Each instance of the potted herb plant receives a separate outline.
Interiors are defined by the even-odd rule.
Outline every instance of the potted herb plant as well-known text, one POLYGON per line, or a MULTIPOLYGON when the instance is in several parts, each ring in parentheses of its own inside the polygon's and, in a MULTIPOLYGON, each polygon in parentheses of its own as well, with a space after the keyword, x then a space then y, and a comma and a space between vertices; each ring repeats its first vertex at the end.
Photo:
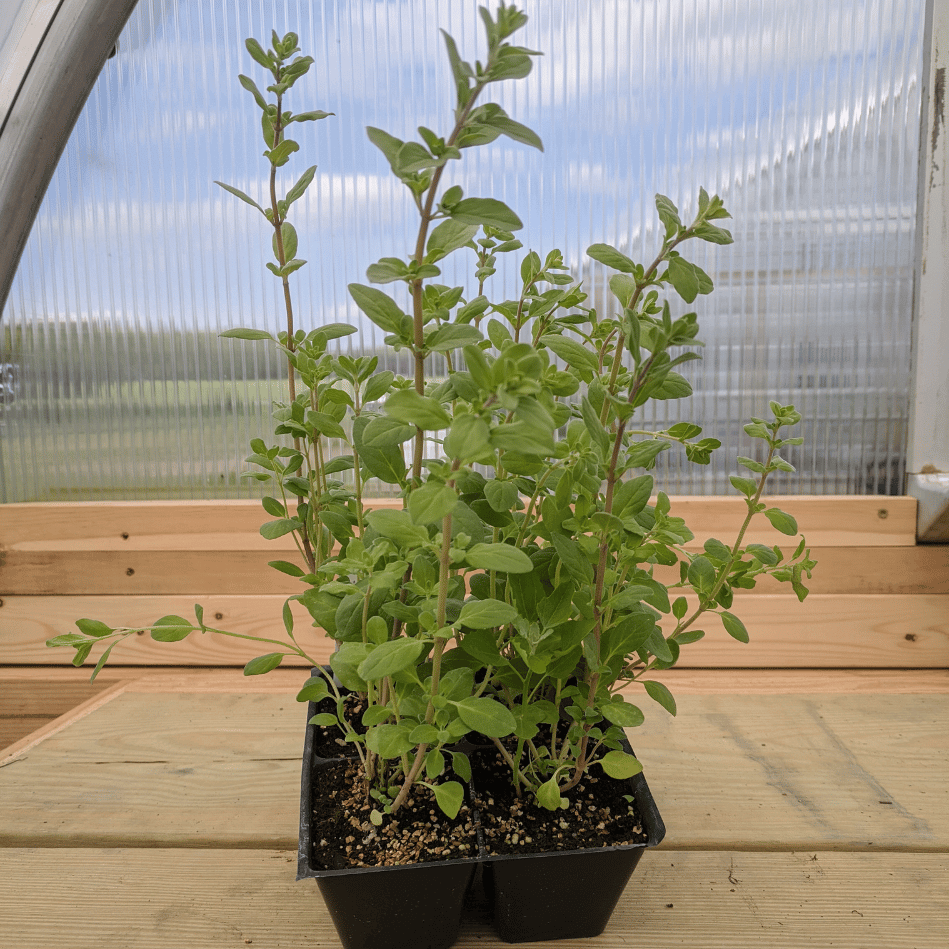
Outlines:
MULTIPOLYGON (((675 715, 675 698, 651 673, 675 666, 681 647, 702 638, 699 621, 711 620, 740 642, 749 635, 732 608, 733 594, 767 575, 790 583, 802 600, 813 562, 802 538, 790 558, 777 547, 742 543, 751 518, 764 515, 781 534, 796 535, 795 520, 762 500, 768 475, 791 468, 779 451, 802 440, 782 433, 801 419, 793 407, 771 402, 772 419, 753 419, 744 430, 762 445, 758 459, 738 458, 748 474, 730 479, 748 505, 734 540, 687 548, 693 536, 649 474, 661 452, 673 448, 704 465, 720 443, 688 422, 649 432, 636 421, 647 401, 685 397, 692 389, 676 368, 699 356, 697 315, 672 316, 666 296, 674 292, 691 304, 713 281, 681 252, 690 240, 730 244, 722 200, 701 190, 694 219, 685 223, 668 197, 656 196, 663 237, 652 262, 641 264, 607 244, 592 244, 587 255, 611 269, 612 312, 597 314, 557 250, 522 255, 518 297, 499 300, 490 293, 497 257, 521 250, 519 217, 495 197, 470 197, 443 178, 466 151, 502 136, 541 149, 539 137, 486 98, 490 85, 527 76, 537 53, 511 43, 527 16, 502 2, 494 15, 482 7, 486 58, 470 65, 444 35, 457 100, 452 124, 444 134, 420 127, 420 141, 404 141, 373 127, 367 134, 411 195, 418 222, 414 247, 368 266, 366 283, 349 286, 355 304, 385 335, 385 345, 412 357, 411 379, 380 368, 378 357, 337 354, 331 342, 357 328, 337 323, 301 329, 294 324, 291 275, 302 266, 290 213, 315 176, 311 166, 286 191, 278 173, 298 151, 292 124, 326 118, 326 111, 290 112, 284 97, 314 61, 299 54, 297 34, 273 35, 270 49, 248 39, 247 52, 273 79, 264 93, 246 76, 239 77, 258 107, 270 170, 268 202, 221 185, 263 215, 273 232, 274 260, 266 264, 283 286, 286 332, 234 329, 222 335, 279 346, 288 360, 288 399, 276 406, 274 439, 251 442, 251 477, 270 486, 263 537, 293 536, 300 558, 270 566, 301 581, 297 599, 336 646, 329 667, 319 668, 298 638, 288 600, 282 613, 286 638, 244 636, 271 649, 246 664, 245 675, 266 674, 291 655, 309 659, 317 668, 297 698, 310 703, 303 781, 300 876, 317 876, 346 946, 450 946, 475 869, 483 865, 499 934, 509 941, 592 935, 602 930, 644 846, 657 843, 664 830, 623 730, 641 724, 644 713, 627 698, 633 686, 675 715), (474 276, 469 288, 440 284, 440 262, 455 253, 470 255, 474 276), (604 820, 592 802, 608 785, 622 803, 604 820), (380 481, 403 498, 399 509, 372 506, 380 481), (317 823, 312 810, 331 798, 330 825, 317 823), (575 820, 593 834, 576 846, 570 835, 575 820), (655 566, 679 569, 673 584, 657 579, 655 566), (598 881, 580 897, 577 871, 598 881)), ((74 647, 77 666, 103 645, 94 678, 117 643, 139 631, 85 619, 48 645, 74 647)), ((147 629, 156 641, 178 641, 195 632, 235 633, 207 627, 199 605, 193 619, 165 615, 147 629)))

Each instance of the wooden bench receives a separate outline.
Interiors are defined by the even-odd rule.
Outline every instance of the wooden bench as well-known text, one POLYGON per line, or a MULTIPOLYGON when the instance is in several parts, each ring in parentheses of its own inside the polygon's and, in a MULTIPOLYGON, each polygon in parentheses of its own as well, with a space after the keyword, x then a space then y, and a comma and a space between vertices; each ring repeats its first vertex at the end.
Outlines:
MULTIPOLYGON (((0 512, 0 724, 18 721, 24 734, 0 754, 0 897, 6 933, 18 947, 97 947, 116 940, 131 947, 335 946, 335 935, 314 886, 293 883, 303 714, 292 696, 306 672, 284 667, 267 676, 244 679, 236 668, 263 649, 211 636, 168 645, 139 636, 89 687, 86 674, 67 665, 71 653, 42 645, 82 615, 128 625, 146 624, 165 613, 190 614, 198 601, 216 624, 242 632, 279 633, 279 608, 296 583, 265 565, 287 554, 259 537, 260 508, 253 502, 7 505, 0 512)), ((675 720, 650 703, 645 726, 630 732, 669 831, 662 847, 644 857, 610 926, 596 946, 832 946, 944 949, 949 931, 949 548, 914 544, 915 502, 905 498, 799 498, 777 502, 796 517, 819 562, 804 605, 775 584, 746 593, 734 606, 752 634, 749 645, 736 644, 722 632, 684 650, 680 667, 662 674, 680 702, 675 720)), ((741 500, 684 498, 673 502, 698 535, 728 539, 741 500)), ((499 945, 475 906, 459 945, 499 945)), ((765 525, 756 541, 787 541, 765 525)), ((316 654, 328 655, 328 642, 313 630, 316 654)))

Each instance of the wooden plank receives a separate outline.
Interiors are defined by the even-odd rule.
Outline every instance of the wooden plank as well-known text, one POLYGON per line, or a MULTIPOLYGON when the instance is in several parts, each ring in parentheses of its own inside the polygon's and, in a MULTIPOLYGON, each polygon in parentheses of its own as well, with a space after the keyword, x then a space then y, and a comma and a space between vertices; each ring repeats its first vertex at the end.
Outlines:
MULTIPOLYGON (((182 596, 138 597, 107 596, 97 597, 5 597, 0 612, 0 661, 7 663, 61 664, 70 662, 71 650, 46 648, 45 640, 74 629, 74 619, 81 617, 100 619, 114 627, 147 626, 163 615, 173 614, 194 617, 195 598, 182 596)), ((209 633, 202 636, 196 634, 181 643, 157 643, 144 633, 116 647, 113 658, 114 663, 168 665, 242 665, 255 656, 274 650, 272 645, 229 638, 218 634, 209 633)), ((276 638, 287 641, 280 614, 285 597, 278 596, 201 597, 206 624, 246 635, 276 638)), ((317 662, 326 662, 335 644, 320 631, 312 628, 312 618, 298 602, 292 604, 298 640, 317 662)), ((305 660, 289 658, 286 662, 306 666, 305 660)))
POLYGON ((55 716, 38 716, 34 717, 24 716, 17 717, 0 715, 0 758, 4 754, 7 748, 48 723, 55 716))
POLYGON ((649 783, 669 831, 665 847, 699 849, 740 845, 756 849, 845 849, 946 850, 949 845, 949 703, 940 695, 680 695, 676 718, 664 715, 642 694, 638 704, 647 714, 645 725, 630 731, 630 741, 644 765, 649 783))
MULTIPOLYGON (((292 540, 263 541, 257 529, 265 518, 257 501, 151 501, 147 502, 93 502, 19 503, 4 505, 0 536, 0 547, 22 550, 64 549, 87 550, 165 549, 293 549, 292 540)), ((916 501, 911 497, 791 495, 768 497, 767 502, 793 515, 812 546, 914 546, 916 501)), ((700 543, 712 535, 724 540, 732 536, 747 511, 743 498, 679 496, 672 498, 674 514, 685 517, 700 543)), ((762 517, 761 522, 749 534, 749 539, 772 544, 781 538, 762 517)), ((402 506, 398 499, 379 499, 371 503, 380 506, 402 506)))
MULTIPOLYGON (((917 854, 667 852, 647 852, 630 880, 605 933, 596 939, 597 949, 619 949, 627 946, 756 949, 778 945, 786 949, 832 946, 844 949, 944 949, 949 915, 949 866, 944 858, 917 854)), ((16 949, 100 949, 105 944, 140 949, 308 946, 324 949, 340 945, 314 880, 294 882, 294 851, 138 850, 15 850, 0 851, 0 905, 7 906, 5 932, 16 933, 16 949), (70 899, 51 899, 62 887, 68 879, 70 899)), ((457 947, 503 947, 488 924, 485 912, 474 909, 466 915, 457 947)), ((564 940, 555 944, 564 949, 586 949, 590 940, 564 940)), ((525 949, 550 943, 524 943, 525 949)))
MULTIPOLYGON (((802 603, 788 594, 759 594, 737 597, 732 611, 743 619, 751 635, 750 644, 737 645, 723 631, 717 616, 707 618, 701 627, 709 633, 705 639, 682 650, 682 667, 851 667, 944 668, 949 666, 949 594, 921 596, 895 595, 811 595, 802 603)), ((147 625, 166 613, 192 617, 195 598, 180 596, 140 597, 10 597, 4 598, 0 614, 0 663, 57 665, 70 661, 72 650, 45 648, 45 640, 72 630, 76 617, 98 618, 113 626, 147 625)), ((117 647, 112 659, 116 663, 170 665, 240 665, 273 648, 209 633, 174 644, 156 643, 144 634, 117 647)), ((207 623, 239 633, 284 639, 281 596, 201 596, 207 623)), ((300 644, 319 662, 327 661, 333 643, 311 627, 312 619, 298 603, 292 604, 300 644)))
POLYGON ((66 712, 97 694, 106 687, 106 682, 99 679, 94 683, 75 677, 55 683, 48 680, 33 682, 9 675, 0 667, 0 716, 9 717, 36 716, 54 718, 66 712))
MULTIPOLYGON (((79 553, 73 550, 7 550, 0 578, 2 595, 77 595, 238 594, 253 590, 259 594, 297 594, 302 588, 300 582, 267 566, 269 561, 294 556, 291 552, 269 548, 262 550, 223 549, 141 550, 96 550, 79 553)), ((914 547, 836 547, 812 549, 812 554, 819 564, 808 584, 812 593, 889 593, 920 594, 949 593, 949 545, 922 545, 914 547)), ((656 577, 666 582, 677 582, 679 569, 656 566, 656 577)), ((767 577, 751 593, 780 591, 783 586, 767 577)))
POLYGON ((0 674, 0 753, 13 744, 29 736, 69 710, 99 693, 106 687, 106 683, 64 680, 58 683, 10 677, 0 674))
MULTIPOLYGON (((677 694, 727 695, 773 694, 949 694, 949 669, 684 669, 679 667, 650 674, 665 683, 677 694)), ((244 677, 238 668, 124 667, 105 667, 94 684, 123 681, 128 692, 166 693, 171 692, 256 692, 294 696, 309 673, 306 669, 281 667, 264 676, 244 677)), ((66 682, 78 681, 85 686, 88 671, 71 667, 3 666, 0 671, 7 681, 15 680, 55 688, 66 682)), ((642 695, 639 686, 630 686, 628 693, 642 695)))
MULTIPOLYGON (((674 720, 640 693, 639 703, 647 713, 646 725, 629 733, 668 829, 666 847, 682 849, 822 849, 935 851, 949 849, 949 756, 945 755, 949 705, 941 695, 680 695, 674 720)), ((299 773, 305 712, 290 694, 168 693, 161 695, 125 691, 0 767, 0 846, 203 846, 293 848, 297 833, 299 773)))
POLYGON ((114 682, 110 686, 106 686, 85 701, 54 718, 47 720, 31 731, 21 736, 3 749, 0 755, 0 767, 12 763, 34 747, 94 711, 99 709, 125 690, 125 682, 114 682))

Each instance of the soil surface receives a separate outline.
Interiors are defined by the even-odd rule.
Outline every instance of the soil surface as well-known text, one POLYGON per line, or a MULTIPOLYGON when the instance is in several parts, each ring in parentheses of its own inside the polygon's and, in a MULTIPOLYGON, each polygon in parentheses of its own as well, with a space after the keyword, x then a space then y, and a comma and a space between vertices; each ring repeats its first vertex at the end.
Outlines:
POLYGON ((312 834, 314 864, 325 869, 403 865, 418 862, 446 860, 477 856, 479 852, 474 815, 467 804, 463 804, 456 818, 451 820, 438 808, 430 789, 417 786, 410 800, 392 817, 385 816, 383 826, 377 827, 370 822, 370 813, 378 805, 365 794, 365 783, 359 761, 343 760, 320 769, 314 780, 314 824, 312 834))
POLYGON ((479 813, 486 853, 496 855, 550 852, 644 843, 647 837, 633 801, 625 799, 631 795, 630 781, 610 778, 596 765, 567 796, 570 806, 566 809, 548 810, 525 798, 517 798, 513 789, 510 770, 496 749, 473 752, 471 759, 473 774, 474 805, 479 813))
POLYGON ((367 796, 359 761, 341 760, 321 767, 315 779, 313 842, 314 865, 326 869, 385 866, 473 857, 480 854, 478 830, 487 855, 541 853, 645 843, 646 835, 633 802, 626 799, 631 793, 629 782, 612 779, 595 768, 569 795, 570 808, 550 811, 524 798, 518 799, 512 790, 509 769, 494 749, 471 753, 475 787, 473 805, 464 804, 455 820, 449 819, 436 805, 431 790, 417 786, 412 797, 394 817, 384 816, 382 827, 371 824, 370 813, 378 805, 367 796))
MULTIPOLYGON (((345 741, 342 730, 338 725, 326 727, 315 725, 313 752, 319 758, 334 758, 342 756, 352 757, 357 754, 352 744, 345 741)), ((346 719, 357 733, 365 733, 366 729, 362 726, 361 719, 366 706, 366 700, 355 693, 347 693, 343 700, 346 719)), ((336 714, 336 700, 330 695, 315 705, 315 714, 324 713, 336 714)))

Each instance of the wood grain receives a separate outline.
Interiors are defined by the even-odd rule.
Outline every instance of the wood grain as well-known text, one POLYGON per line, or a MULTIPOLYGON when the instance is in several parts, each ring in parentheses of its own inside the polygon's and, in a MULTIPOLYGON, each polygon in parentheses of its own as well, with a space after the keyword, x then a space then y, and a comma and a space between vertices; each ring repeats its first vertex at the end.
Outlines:
MULTIPOLYGON (((15 550, 151 550, 212 549, 271 550, 294 549, 290 538, 269 542, 259 536, 259 525, 267 518, 256 501, 153 501, 145 502, 71 502, 6 504, 0 530, 0 547, 15 550)), ((767 503, 793 514, 811 546, 914 546, 916 501, 908 497, 862 496, 790 496, 767 497, 767 503)), ((711 535, 725 539, 733 534, 745 515, 746 507, 742 497, 672 497, 673 513, 686 519, 700 544, 711 535)), ((758 518, 747 539, 772 544, 783 539, 763 518, 758 518)), ((402 506, 398 499, 382 499, 372 502, 376 506, 402 506)))
MULTIPOLYGON (((630 881, 606 932, 595 940, 565 940, 555 944, 563 949, 618 949, 632 945, 660 949, 687 946, 691 949, 812 949, 831 945, 837 949, 944 949, 949 915, 949 869, 945 860, 916 854, 665 852, 647 852, 630 881)), ((275 850, 14 850, 0 851, 0 905, 6 906, 3 939, 16 932, 16 939, 0 944, 18 949, 100 949, 105 945, 127 949, 212 949, 298 947, 329 949, 340 945, 314 881, 294 882, 295 852, 275 850), (64 879, 69 881, 69 899, 49 898, 62 889, 64 879)), ((481 911, 467 914, 457 947, 503 947, 481 911)), ((550 943, 523 943, 524 949, 540 949, 550 943)))
MULTIPOLYGON (((943 668, 949 666, 949 595, 811 595, 802 603, 783 593, 737 597, 732 611, 743 619, 751 635, 751 643, 739 645, 726 635, 717 616, 706 617, 701 625, 708 633, 705 639, 682 650, 682 667, 852 667, 943 668)), ((61 664, 70 662, 73 650, 45 648, 45 640, 70 631, 77 616, 100 619, 112 626, 148 625, 167 613, 191 617, 196 598, 180 596, 22 597, 5 597, 0 612, 0 662, 12 664, 61 664)), ((115 647, 113 663, 171 665, 241 665, 274 647, 212 634, 195 635, 177 644, 156 643, 144 634, 115 647)), ((201 596, 206 623, 243 634, 285 639, 281 615, 282 596, 201 596)), ((327 661, 333 643, 312 627, 312 619, 298 603, 292 604, 298 638, 303 648, 319 662, 327 661)))
POLYGON ((0 758, 8 747, 32 734, 71 709, 102 691, 106 686, 105 682, 91 683, 77 679, 65 680, 53 686, 47 681, 31 680, 3 675, 0 669, 0 758))
MULTIPOLYGON (((665 847, 683 849, 803 849, 940 851, 949 848, 949 704, 942 695, 681 695, 675 720, 640 693, 637 703, 647 714, 646 725, 629 733, 668 829, 665 847)), ((126 691, 0 768, 0 846, 64 846, 293 847, 297 837, 300 757, 305 713, 291 695, 207 693, 148 694, 126 691)))
MULTIPOLYGON (((949 694, 949 669, 689 669, 675 668, 652 674, 679 694, 904 694, 949 694)), ((236 668, 128 667, 105 667, 94 686, 122 681, 127 685, 126 691, 159 694, 169 692, 253 692, 294 695, 308 673, 305 669, 281 667, 264 676, 245 677, 236 668)), ((64 684, 77 681, 86 686, 86 671, 71 667, 0 666, 5 681, 21 681, 52 694, 64 684)))
MULTIPOLYGON (((300 582, 267 566, 270 561, 285 559, 298 560, 294 551, 226 548, 217 549, 129 550, 7 550, 0 577, 2 595, 81 595, 238 594, 251 590, 260 594, 297 594, 304 588, 300 582)), ((922 545, 914 547, 870 546, 813 548, 812 555, 819 565, 807 585, 813 593, 895 593, 912 594, 949 593, 949 545, 922 545)), ((751 593, 776 592, 789 588, 766 576, 751 593)), ((678 582, 678 568, 656 567, 656 577, 667 583, 678 582)), ((793 547, 784 549, 785 555, 793 554, 793 547)))

